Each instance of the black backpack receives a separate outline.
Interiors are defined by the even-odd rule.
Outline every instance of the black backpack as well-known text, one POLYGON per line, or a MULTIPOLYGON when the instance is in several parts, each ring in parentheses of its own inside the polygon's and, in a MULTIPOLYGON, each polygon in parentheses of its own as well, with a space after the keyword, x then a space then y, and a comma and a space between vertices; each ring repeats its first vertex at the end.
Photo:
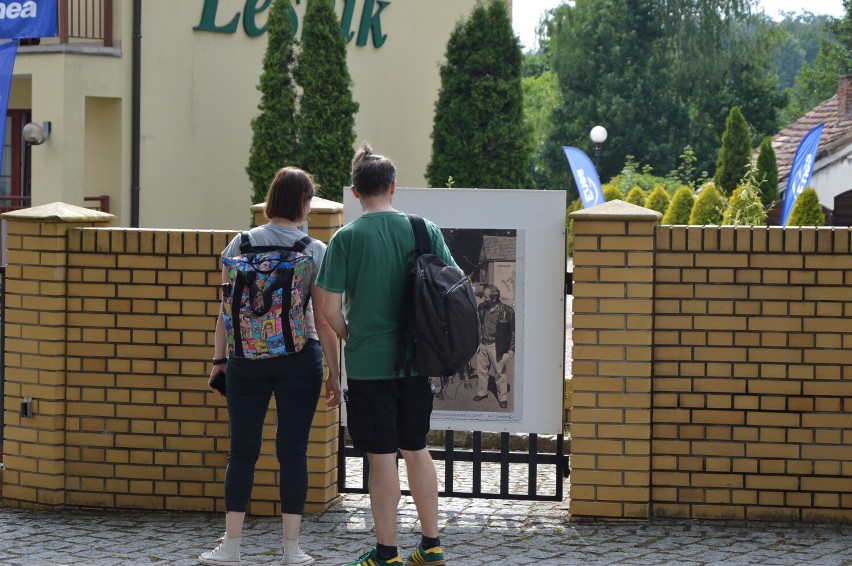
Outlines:
POLYGON ((406 279, 400 312, 397 375, 404 371, 406 376, 410 376, 412 367, 422 376, 447 376, 456 372, 468 362, 476 352, 480 342, 480 326, 473 289, 468 277, 458 268, 447 264, 432 252, 424 218, 414 215, 407 215, 411 223, 415 238, 415 248, 406 279), (413 355, 408 357, 409 344, 413 344, 413 355))

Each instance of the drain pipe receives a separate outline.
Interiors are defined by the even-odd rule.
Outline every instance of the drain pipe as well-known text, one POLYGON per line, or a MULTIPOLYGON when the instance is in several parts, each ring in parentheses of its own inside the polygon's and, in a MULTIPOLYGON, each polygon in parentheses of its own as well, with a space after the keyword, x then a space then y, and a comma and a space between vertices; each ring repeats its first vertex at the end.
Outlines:
POLYGON ((132 64, 131 155, 131 227, 139 228, 140 188, 140 151, 141 83, 141 78, 142 0, 133 0, 133 13, 132 64))

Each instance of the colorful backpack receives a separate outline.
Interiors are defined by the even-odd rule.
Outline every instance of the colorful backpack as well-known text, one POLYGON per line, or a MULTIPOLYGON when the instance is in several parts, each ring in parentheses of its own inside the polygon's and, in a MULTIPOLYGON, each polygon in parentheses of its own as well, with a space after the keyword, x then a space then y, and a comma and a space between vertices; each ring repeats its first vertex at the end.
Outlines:
POLYGON ((303 285, 310 284, 304 281, 305 271, 313 258, 303 253, 305 249, 313 240, 307 235, 290 247, 264 246, 252 246, 247 232, 241 232, 240 255, 232 258, 223 258, 223 262, 228 270, 229 282, 223 286, 222 312, 230 354, 239 358, 259 359, 291 354, 301 350, 307 339, 305 316, 306 303, 303 285))

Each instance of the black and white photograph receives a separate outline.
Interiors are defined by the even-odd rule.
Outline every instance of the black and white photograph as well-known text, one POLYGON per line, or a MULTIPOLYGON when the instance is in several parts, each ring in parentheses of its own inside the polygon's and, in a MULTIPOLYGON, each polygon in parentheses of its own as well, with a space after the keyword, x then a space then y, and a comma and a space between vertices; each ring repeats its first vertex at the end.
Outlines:
POLYGON ((435 411, 474 413, 512 413, 515 408, 516 385, 515 378, 516 299, 518 295, 516 266, 517 256, 517 231, 513 229, 504 230, 488 229, 445 229, 441 230, 449 249, 460 268, 472 281, 479 315, 481 339, 477 352, 459 372, 447 377, 433 377, 435 411))

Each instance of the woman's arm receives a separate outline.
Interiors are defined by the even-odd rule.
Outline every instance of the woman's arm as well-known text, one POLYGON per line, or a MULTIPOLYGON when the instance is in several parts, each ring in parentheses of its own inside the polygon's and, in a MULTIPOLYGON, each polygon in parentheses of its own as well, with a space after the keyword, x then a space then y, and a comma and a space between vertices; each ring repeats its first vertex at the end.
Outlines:
MULTIPOLYGON (((221 308, 220 308, 217 318, 215 329, 213 360, 226 359, 228 356, 226 335, 221 308)), ((208 379, 208 388, 218 395, 222 395, 220 391, 212 387, 211 383, 218 372, 224 370, 226 364, 219 364, 213 366, 208 379)), ((223 266, 222 273, 223 284, 229 283, 229 280, 227 268, 223 266)))
POLYGON ((325 303, 329 294, 314 284, 310 288, 311 299, 313 302, 314 318, 316 329, 329 370, 329 375, 326 386, 326 400, 329 407, 339 406, 341 400, 339 344, 337 334, 330 324, 324 313, 325 303))

